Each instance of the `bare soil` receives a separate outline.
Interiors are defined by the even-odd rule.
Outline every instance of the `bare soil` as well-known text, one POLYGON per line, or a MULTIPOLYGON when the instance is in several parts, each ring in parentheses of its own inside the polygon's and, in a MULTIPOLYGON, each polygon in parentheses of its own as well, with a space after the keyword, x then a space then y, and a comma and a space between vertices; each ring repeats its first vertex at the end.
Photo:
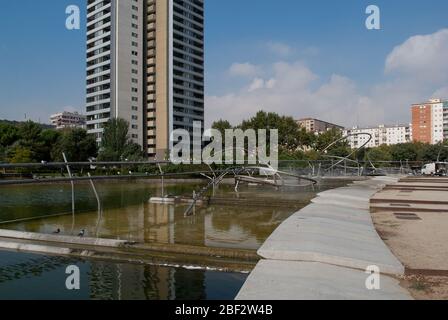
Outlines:
POLYGON ((371 213, 377 230, 379 234, 395 255, 406 266, 406 271, 405 275, 401 280, 401 285, 409 291, 415 299, 422 300, 448 300, 448 215, 439 213, 415 213, 419 219, 413 220, 400 219, 392 212, 371 213))

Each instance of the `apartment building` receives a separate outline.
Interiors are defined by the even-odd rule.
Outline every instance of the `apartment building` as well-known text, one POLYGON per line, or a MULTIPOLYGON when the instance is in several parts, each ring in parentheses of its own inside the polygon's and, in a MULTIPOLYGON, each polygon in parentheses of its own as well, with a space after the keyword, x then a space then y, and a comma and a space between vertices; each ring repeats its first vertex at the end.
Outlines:
POLYGON ((448 138, 448 101, 444 101, 441 99, 432 99, 427 102, 411 105, 412 115, 413 141, 432 144, 438 144, 448 138))
POLYGON ((62 130, 68 128, 84 128, 86 123, 86 116, 83 115, 76 112, 70 112, 64 111, 50 116, 50 121, 53 126, 58 130, 62 130))
POLYGON ((325 132, 332 129, 342 130, 345 128, 344 127, 331 123, 317 119, 311 118, 304 118, 296 121, 301 127, 305 128, 307 132, 311 132, 317 134, 325 132))
POLYGON ((363 128, 355 127, 351 129, 347 129, 343 131, 343 135, 346 136, 351 135, 348 139, 349 145, 354 149, 358 148, 362 146, 367 143, 366 147, 369 148, 377 147, 383 145, 394 145, 403 143, 407 143, 412 141, 412 132, 411 125, 399 125, 391 126, 381 125, 377 127, 367 127, 363 128), (369 136, 366 134, 370 134, 372 138, 369 143, 369 136))
POLYGON ((448 139, 448 100, 447 100, 443 102, 443 112, 444 134, 444 140, 447 141, 448 139))
POLYGON ((87 95, 86 104, 88 132, 96 135, 97 141, 101 141, 104 124, 113 118, 122 118, 130 123, 129 134, 133 141, 141 145, 147 152, 149 157, 165 158, 171 147, 170 134, 174 129, 184 129, 193 134, 193 121, 204 122, 204 5, 203 0, 87 0, 87 95))

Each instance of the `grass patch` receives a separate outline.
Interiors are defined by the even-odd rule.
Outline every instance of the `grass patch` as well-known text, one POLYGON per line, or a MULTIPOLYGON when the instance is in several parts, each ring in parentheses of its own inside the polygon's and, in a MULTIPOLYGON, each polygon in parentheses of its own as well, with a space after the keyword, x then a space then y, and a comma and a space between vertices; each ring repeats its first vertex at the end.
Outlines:
POLYGON ((411 284, 410 288, 417 291, 426 291, 429 287, 428 285, 421 281, 413 281, 412 286, 411 284))

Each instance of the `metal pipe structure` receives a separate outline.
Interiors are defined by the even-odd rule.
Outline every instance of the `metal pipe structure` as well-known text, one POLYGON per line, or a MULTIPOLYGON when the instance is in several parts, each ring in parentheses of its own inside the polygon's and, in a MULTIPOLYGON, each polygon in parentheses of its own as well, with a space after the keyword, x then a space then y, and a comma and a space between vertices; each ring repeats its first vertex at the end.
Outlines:
POLYGON ((359 169, 359 161, 353 160, 349 158, 369 144, 373 137, 370 133, 356 133, 354 134, 350 134, 340 138, 334 141, 323 150, 322 153, 324 157, 338 159, 340 160, 335 163, 332 163, 331 167, 326 170, 327 171, 333 170, 333 169, 339 165, 344 162, 344 169, 348 167, 345 164, 348 161, 356 162, 359 169), (345 157, 330 156, 326 155, 326 154, 331 147, 342 141, 346 140, 350 137, 354 137, 357 136, 368 136, 369 138, 363 145, 358 148, 354 150, 348 155, 345 157))
POLYGON ((50 168, 54 167, 63 168, 68 165, 72 167, 81 167, 100 166, 104 166, 111 167, 109 166, 131 165, 129 166, 136 165, 147 165, 166 164, 170 164, 170 161, 118 161, 116 162, 52 162, 30 163, 0 163, 0 169, 17 168, 36 168, 43 167, 50 168))
MULTIPOLYGON (((100 223, 102 216, 102 210, 100 198, 95 186, 94 182, 90 179, 91 186, 97 200, 98 212, 98 217, 96 229, 96 237, 100 236, 99 235, 99 229, 100 223)), ((88 173, 88 176, 91 177, 90 173, 88 173)))
POLYGON ((71 180, 70 179, 71 186, 72 204, 72 229, 71 231, 73 236, 75 221, 75 199, 74 182, 70 167, 70 166, 68 163, 65 153, 62 153, 63 158, 65 162, 66 168, 69 176, 71 180))

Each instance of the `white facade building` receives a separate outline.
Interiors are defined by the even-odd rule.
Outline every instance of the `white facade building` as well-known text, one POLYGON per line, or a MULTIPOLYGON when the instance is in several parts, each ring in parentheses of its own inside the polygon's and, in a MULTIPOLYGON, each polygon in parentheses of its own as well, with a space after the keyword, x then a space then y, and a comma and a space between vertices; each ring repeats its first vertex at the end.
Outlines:
POLYGON ((448 100, 447 100, 443 102, 443 107, 444 131, 444 140, 447 141, 448 141, 448 100))
POLYGON ((433 129, 432 136, 432 144, 436 144, 440 143, 444 141, 444 104, 440 99, 438 103, 433 104, 432 109, 432 131, 433 129))
POLYGON ((389 126, 381 125, 377 127, 369 127, 363 128, 355 127, 351 129, 347 129, 343 131, 344 136, 351 135, 348 139, 349 145, 354 149, 358 148, 362 146, 367 142, 366 148, 372 148, 377 147, 383 145, 393 145, 412 142, 411 125, 403 125, 389 126), (371 141, 367 143, 369 139, 370 137, 365 134, 370 134, 372 137, 371 141))
POLYGON ((68 128, 84 128, 86 123, 86 116, 75 112, 74 113, 65 111, 55 114, 51 115, 50 118, 51 124, 56 127, 57 130, 60 130, 68 128))

